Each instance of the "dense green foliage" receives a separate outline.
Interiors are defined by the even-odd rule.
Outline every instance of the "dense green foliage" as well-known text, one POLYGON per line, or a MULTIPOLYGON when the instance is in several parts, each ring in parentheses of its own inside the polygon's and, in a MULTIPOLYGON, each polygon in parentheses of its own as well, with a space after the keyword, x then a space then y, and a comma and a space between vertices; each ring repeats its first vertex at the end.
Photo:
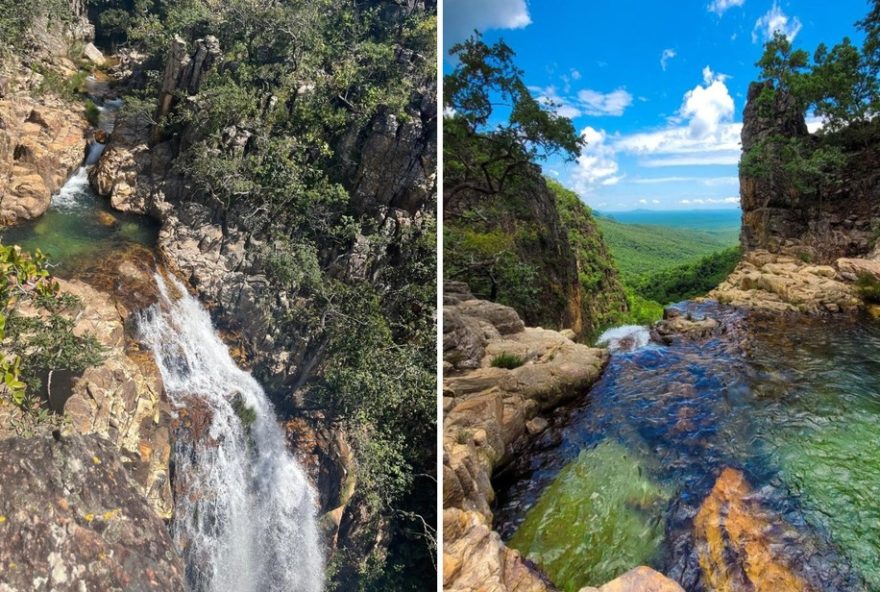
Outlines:
POLYGON ((878 31, 880 27, 880 10, 875 0, 869 15, 857 25, 868 33, 862 48, 856 47, 848 37, 830 48, 823 43, 818 46, 811 57, 804 49, 795 49, 787 37, 779 32, 765 45, 764 53, 756 64, 761 70, 761 80, 767 83, 758 98, 759 113, 767 117, 773 117, 773 110, 782 92, 804 114, 810 113, 823 119, 823 125, 820 133, 810 136, 773 136, 756 143, 742 156, 741 169, 749 176, 774 182, 781 187, 794 187, 803 194, 813 196, 832 192, 841 180, 845 168, 856 156, 852 146, 866 146, 877 134, 878 122, 874 116, 880 104, 880 82, 878 78, 878 31))
POLYGON ((371 520, 351 538, 342 541, 332 565, 335 585, 343 589, 421 590, 433 578, 435 506, 435 297, 436 237, 433 201, 425 204, 418 223, 404 224, 390 232, 380 216, 364 212, 350 197, 352 140, 378 116, 395 116, 399 122, 422 119, 421 106, 434 85, 436 62, 435 14, 396 3, 323 0, 282 2, 183 0, 91 0, 89 12, 103 44, 129 44, 148 54, 145 89, 126 99, 128 108, 155 117, 159 82, 172 39, 177 35, 192 46, 209 35, 218 39, 222 55, 186 102, 176 98, 170 113, 160 121, 159 140, 173 142, 181 148, 173 169, 188 181, 198 199, 206 199, 224 221, 256 239, 249 251, 269 282, 267 307, 278 295, 292 304, 284 317, 272 320, 282 334, 297 336, 297 348, 306 354, 292 393, 288 384, 278 387, 288 403, 294 394, 344 428, 351 439, 357 466, 354 506, 371 520), (370 254, 363 273, 350 273, 344 263, 356 246, 370 254), (374 542, 390 538, 390 550, 374 542))
POLYGON ((455 69, 444 78, 446 116, 444 128, 444 250, 446 278, 467 282, 476 296, 514 307, 528 324, 554 327, 575 325, 586 338, 627 310, 626 299, 591 213, 575 194, 542 177, 537 163, 552 155, 571 160, 579 155, 584 142, 569 119, 559 116, 551 106, 534 99, 523 80, 523 72, 514 64, 514 51, 501 40, 489 47, 478 34, 451 49, 457 60, 455 69))
POLYGON ((19 247, 0 244, 0 358, 0 373, 2 377, 0 396, 33 415, 39 415, 44 409, 44 402, 40 397, 40 374, 49 370, 65 369, 77 373, 100 362, 103 349, 94 337, 89 334, 78 336, 73 333, 73 320, 77 299, 68 294, 61 293, 58 284, 49 274, 46 258, 38 251, 32 255, 22 251, 19 247))
POLYGON ((450 53, 458 59, 454 71, 444 77, 444 105, 451 115, 445 122, 444 137, 444 168, 450 181, 444 189, 444 199, 452 205, 461 191, 473 191, 490 195, 504 191, 506 184, 518 176, 529 174, 536 161, 558 153, 569 160, 578 156, 584 143, 583 138, 577 134, 571 120, 555 113, 551 105, 543 105, 531 95, 523 79, 523 72, 513 63, 514 51, 501 40, 490 46, 483 42, 479 34, 451 47, 450 53), (506 121, 489 123, 494 107, 500 104, 508 106, 506 121))
POLYGON ((66 23, 70 18, 70 10, 66 0, 0 0, 0 54, 18 48, 26 41, 29 32, 36 19, 45 16, 49 22, 66 23))
POLYGON ((657 225, 635 224, 624 224, 607 217, 598 217, 597 221, 623 278, 625 283, 632 285, 638 282, 642 277, 690 263, 736 244, 737 239, 735 234, 726 232, 712 233, 684 228, 673 228, 657 225))
MULTIPOLYGON (((661 318, 663 306, 705 294, 717 286, 735 267, 741 256, 739 247, 735 247, 734 233, 713 220, 709 227, 713 231, 690 230, 683 226, 675 228, 658 225, 620 223, 610 218, 598 217, 598 222, 626 288, 629 312, 619 321, 640 324, 648 324, 661 318)), ((683 225, 687 214, 682 214, 683 225)))
POLYGON ((640 296, 665 305, 704 295, 713 289, 729 275, 741 258, 740 247, 732 247, 704 257, 695 262, 689 263, 641 277, 634 283, 633 288, 640 296))

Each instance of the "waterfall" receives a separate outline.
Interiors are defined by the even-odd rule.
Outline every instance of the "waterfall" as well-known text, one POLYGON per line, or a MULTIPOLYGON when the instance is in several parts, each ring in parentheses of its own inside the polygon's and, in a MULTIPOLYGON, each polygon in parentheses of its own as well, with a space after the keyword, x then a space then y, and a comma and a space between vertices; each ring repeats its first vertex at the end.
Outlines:
POLYGON ((166 391, 174 406, 203 409, 209 415, 206 432, 194 441, 177 440, 174 453, 177 496, 172 533, 184 556, 190 588, 199 592, 319 592, 323 586, 323 559, 317 531, 315 495, 304 472, 285 446, 285 436, 275 417, 274 408, 255 378, 238 368, 214 330, 209 315, 178 281, 171 280, 180 297, 175 301, 162 277, 156 275, 161 300, 138 317, 140 338, 151 350, 161 372, 166 391))
POLYGON ((646 327, 637 325, 626 325, 610 329, 602 333, 597 340, 596 344, 600 346, 607 346, 611 352, 624 351, 629 351, 646 346, 650 340, 650 332, 646 327))
POLYGON ((88 177, 88 168, 82 165, 68 180, 51 199, 51 206, 63 209, 74 209, 79 207, 88 206, 94 197, 91 192, 88 177))

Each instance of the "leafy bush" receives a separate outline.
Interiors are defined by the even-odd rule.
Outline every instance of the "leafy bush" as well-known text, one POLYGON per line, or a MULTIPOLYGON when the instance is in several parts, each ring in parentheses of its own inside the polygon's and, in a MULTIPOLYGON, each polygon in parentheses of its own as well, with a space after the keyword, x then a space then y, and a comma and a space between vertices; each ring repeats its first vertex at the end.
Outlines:
POLYGON ((0 373, 3 377, 0 395, 26 411, 38 414, 42 408, 37 394, 40 386, 39 375, 43 370, 64 369, 80 372, 102 360, 103 349, 93 335, 76 336, 73 332, 72 309, 79 301, 73 296, 60 293, 58 284, 50 277, 45 256, 39 251, 32 255, 24 252, 19 247, 0 244, 0 274, 4 278, 0 283, 0 373), (26 302, 39 314, 26 316, 19 312, 26 302))
POLYGON ((867 302, 876 304, 880 303, 880 280, 878 280, 870 274, 860 274, 856 283, 856 288, 862 298, 867 302))
POLYGON ((491 366, 494 367, 508 369, 514 369, 522 366, 525 362, 525 360, 519 356, 505 352, 504 352, 494 357, 491 361, 491 366))
POLYGON ((87 120, 93 127, 97 127, 99 125, 100 111, 97 105, 90 99, 87 99, 84 105, 85 116, 87 120))

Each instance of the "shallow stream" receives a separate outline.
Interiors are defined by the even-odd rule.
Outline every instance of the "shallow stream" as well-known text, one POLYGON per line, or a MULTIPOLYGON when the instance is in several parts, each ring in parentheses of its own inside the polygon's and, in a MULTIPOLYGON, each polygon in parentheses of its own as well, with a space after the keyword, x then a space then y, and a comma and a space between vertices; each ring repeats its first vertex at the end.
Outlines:
POLYGON ((635 566, 646 563, 673 577, 689 592, 717 589, 741 590, 762 578, 775 590, 801 589, 821 591, 880 590, 880 323, 871 319, 814 318, 746 313, 707 303, 678 305, 697 316, 708 315, 723 321, 726 331, 705 342, 678 341, 669 346, 647 344, 629 351, 616 351, 600 381, 586 394, 584 406, 559 411, 546 432, 497 479, 496 525, 506 540, 536 563, 563 589, 574 592, 586 585, 599 585, 635 566))

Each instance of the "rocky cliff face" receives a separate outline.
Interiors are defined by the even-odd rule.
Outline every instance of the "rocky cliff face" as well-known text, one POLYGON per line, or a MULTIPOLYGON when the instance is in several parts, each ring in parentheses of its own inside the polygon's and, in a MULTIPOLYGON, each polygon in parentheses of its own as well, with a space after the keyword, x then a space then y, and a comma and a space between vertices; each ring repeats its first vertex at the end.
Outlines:
MULTIPOLYGON (((384 518, 366 514, 351 502, 359 486, 355 473, 357 463, 344 428, 319 410, 290 410, 301 402, 294 393, 319 370, 325 341, 319 327, 306 321, 290 324, 303 297, 278 287, 266 266, 267 257, 280 247, 248 224, 255 207, 246 200, 231 206, 193 189, 189 179, 174 168, 177 156, 191 143, 196 130, 184 129, 169 137, 152 122, 176 109, 198 109, 198 91, 207 73, 223 64, 222 50, 215 39, 208 37, 189 45, 176 38, 169 51, 155 113, 126 113, 119 119, 107 147, 89 178, 94 188, 118 210, 147 214, 161 223, 158 246, 163 263, 196 289, 201 299, 209 305, 219 325, 236 337, 247 363, 290 418, 286 424, 291 446, 308 470, 319 491, 326 538, 332 549, 345 547, 345 561, 353 564, 389 542, 384 518)), ((324 272, 331 277, 372 281, 399 256, 390 245, 407 233, 420 232, 433 220, 432 204, 436 193, 436 90, 429 79, 413 93, 406 118, 382 109, 363 126, 350 129, 335 147, 338 173, 350 195, 351 214, 368 220, 373 236, 356 235, 350 248, 337 253, 330 247, 321 256, 332 262, 324 272)), ((253 127, 243 121, 223 129, 219 150, 240 155, 252 147, 253 127)), ((403 67, 420 57, 400 49, 396 58, 403 67)), ((265 97, 264 109, 273 109, 278 97, 265 97)), ((413 4, 404 11, 424 10, 413 4)), ((339 569, 344 579, 348 565, 339 569)))
POLYGON ((586 207, 579 203, 578 198, 560 186, 549 186, 536 166, 500 195, 488 195, 468 190, 458 192, 455 199, 444 202, 444 218, 446 237, 445 254, 448 279, 467 281, 478 296, 514 306, 529 325, 572 329, 578 337, 589 337, 615 315, 627 311, 626 297, 600 232, 586 207), (476 260, 500 260, 508 254, 527 270, 516 272, 517 277, 497 264, 487 271, 488 265, 478 268, 471 264, 476 260))
POLYGON ((85 154, 85 140, 90 126, 82 115, 82 109, 68 102, 48 97, 36 99, 22 93, 4 95, 0 92, 0 168, 3 172, 0 176, 0 226, 40 217, 48 208, 52 194, 64 184, 69 176, 83 161, 85 154))
POLYGON ((38 590, 69 591, 94 590, 143 592, 150 591, 184 591, 183 566, 164 524, 148 505, 137 485, 133 483, 116 446, 101 437, 73 435, 56 438, 45 435, 28 438, 0 439, 0 527, 3 543, 0 548, 0 590, 11 592, 38 590))
MULTIPOLYGON (((782 175, 774 174, 756 176, 740 168, 740 179, 743 216, 741 242, 745 252, 761 249, 806 257, 817 263, 828 263, 840 257, 858 257, 866 255, 876 246, 878 225, 880 221, 880 154, 874 141, 871 146, 844 144, 849 163, 842 170, 838 181, 808 193, 798 189, 782 175)), ((801 138, 807 142, 811 141, 802 111, 791 97, 781 92, 775 92, 773 101, 767 104, 759 99, 765 86, 754 82, 750 87, 743 118, 742 145, 744 153, 771 138, 801 138)))

